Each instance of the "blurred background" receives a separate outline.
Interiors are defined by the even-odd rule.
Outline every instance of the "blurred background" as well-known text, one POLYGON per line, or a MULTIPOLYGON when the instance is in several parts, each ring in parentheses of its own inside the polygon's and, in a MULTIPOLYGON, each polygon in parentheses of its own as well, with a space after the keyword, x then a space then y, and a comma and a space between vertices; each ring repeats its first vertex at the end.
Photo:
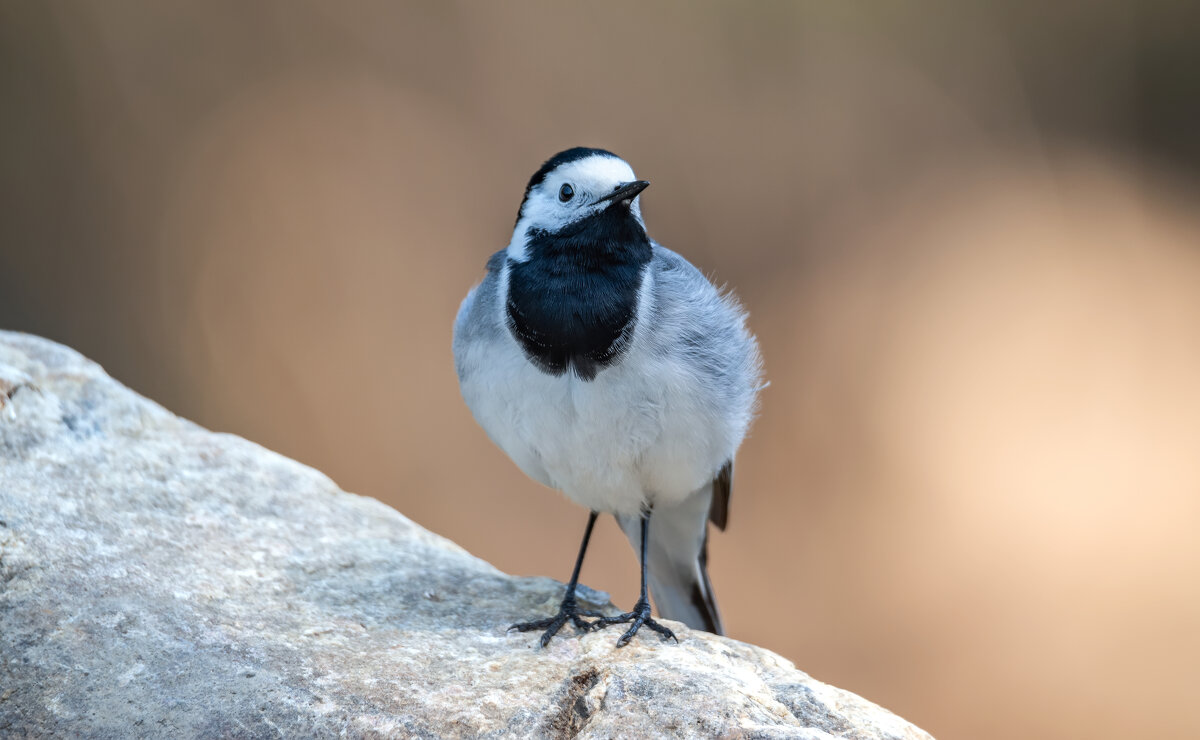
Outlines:
MULTIPOLYGON (((763 346, 769 380, 761 417, 739 456, 729 531, 711 540, 712 577, 732 636, 777 650, 815 677, 858 692, 942 737, 1200 737, 1200 537, 1200 12, 1184 3, 639 3, 263 2, 105 2, 0 2, 0 327, 37 333, 76 347, 132 388, 213 429, 237 433, 325 471, 345 489, 376 497, 509 572, 568 577, 585 512, 525 478, 479 430, 459 396, 449 347, 454 311, 491 253, 507 243, 526 179, 548 155, 577 144, 612 148, 654 184, 641 199, 651 234, 739 293, 763 346)), ((637 595, 636 559, 610 519, 598 531, 583 577, 627 607, 637 595)))

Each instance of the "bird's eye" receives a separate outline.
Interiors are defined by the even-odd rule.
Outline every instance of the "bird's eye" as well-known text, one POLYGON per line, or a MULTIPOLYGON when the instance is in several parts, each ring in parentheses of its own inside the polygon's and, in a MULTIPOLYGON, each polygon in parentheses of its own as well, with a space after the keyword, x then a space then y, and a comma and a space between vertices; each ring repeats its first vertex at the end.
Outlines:
POLYGON ((559 198, 561 202, 565 203, 571 200, 574 195, 574 188, 569 184, 563 184, 559 191, 559 198))

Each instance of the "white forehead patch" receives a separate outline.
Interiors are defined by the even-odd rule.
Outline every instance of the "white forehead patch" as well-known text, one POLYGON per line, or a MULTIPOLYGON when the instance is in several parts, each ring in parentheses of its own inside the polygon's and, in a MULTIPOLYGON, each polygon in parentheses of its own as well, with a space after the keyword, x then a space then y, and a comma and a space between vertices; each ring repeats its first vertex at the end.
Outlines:
POLYGON ((595 195, 604 195, 619 183, 632 181, 636 179, 634 172, 630 165, 620 158, 601 155, 596 155, 560 166, 548 175, 543 185, 550 185, 553 179, 556 183, 550 188, 557 197, 558 188, 565 182, 570 183, 577 189, 603 190, 595 195))
MULTIPOLYGON (((598 199, 612 192, 617 186, 637 179, 632 167, 618 156, 595 155, 564 164, 547 174, 543 182, 531 190, 524 205, 507 249, 508 255, 515 260, 523 261, 527 258, 526 237, 530 228, 555 231, 610 204, 606 202, 593 206, 598 199), (559 194, 563 185, 570 185, 575 195, 566 203, 560 201, 559 194)), ((635 198, 632 209, 637 218, 641 219, 639 203, 635 198)))

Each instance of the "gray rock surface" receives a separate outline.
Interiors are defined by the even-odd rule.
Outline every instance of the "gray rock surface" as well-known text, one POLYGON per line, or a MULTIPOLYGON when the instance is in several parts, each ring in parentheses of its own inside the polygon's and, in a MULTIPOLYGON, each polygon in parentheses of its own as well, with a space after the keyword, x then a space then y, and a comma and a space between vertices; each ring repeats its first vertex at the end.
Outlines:
POLYGON ((645 638, 617 651, 613 631, 578 637, 569 631, 540 651, 534 634, 505 633, 508 623, 555 609, 562 587, 548 578, 511 578, 375 500, 344 493, 320 473, 239 438, 202 429, 128 390, 72 350, 33 336, 0 332, 0 736, 177 737, 460 736, 637 737, 659 736, 925 738, 926 733, 860 697, 814 680, 768 650, 672 625, 680 645, 645 638))

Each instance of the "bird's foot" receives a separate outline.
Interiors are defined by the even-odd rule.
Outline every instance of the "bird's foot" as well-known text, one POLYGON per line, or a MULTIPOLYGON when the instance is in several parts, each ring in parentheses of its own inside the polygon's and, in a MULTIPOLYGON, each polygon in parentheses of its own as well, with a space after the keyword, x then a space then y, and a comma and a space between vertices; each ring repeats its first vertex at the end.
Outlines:
POLYGON ((591 624, 591 630, 599 630, 613 624, 620 624, 632 622, 631 627, 617 640, 616 647, 622 647, 629 643, 642 626, 648 627, 661 635, 663 640, 671 639, 678 642, 677 638, 671 630, 651 618, 651 608, 649 602, 643 599, 639 599, 632 611, 620 615, 609 617, 601 617, 591 624))
POLYGON ((540 643, 543 648, 547 646, 551 638, 570 620, 579 631, 586 632, 593 628, 594 623, 588 622, 581 617, 585 616, 596 618, 603 617, 601 613, 594 611, 580 610, 574 594, 569 594, 563 599, 558 613, 553 617, 534 621, 517 623, 510 626, 507 631, 515 631, 525 632, 545 629, 540 639, 540 643))

